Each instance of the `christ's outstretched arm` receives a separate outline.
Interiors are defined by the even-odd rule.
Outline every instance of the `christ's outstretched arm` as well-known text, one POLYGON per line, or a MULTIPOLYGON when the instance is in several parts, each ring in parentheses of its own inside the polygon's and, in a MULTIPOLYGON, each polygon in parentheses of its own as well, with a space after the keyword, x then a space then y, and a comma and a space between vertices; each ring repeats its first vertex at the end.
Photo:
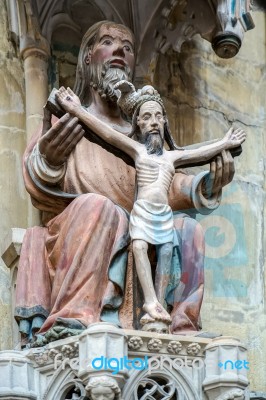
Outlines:
POLYGON ((137 142, 123 134, 113 129, 108 125, 102 121, 86 111, 81 105, 79 99, 70 88, 65 89, 64 87, 61 87, 56 94, 56 97, 59 103, 67 112, 76 117, 106 142, 122 150, 130 156, 135 161, 138 150, 142 146, 137 142))
POLYGON ((246 134, 243 130, 239 128, 235 130, 231 127, 226 134, 222 139, 218 141, 201 147, 196 149, 190 149, 178 150, 172 151, 168 153, 170 157, 173 162, 175 167, 178 167, 185 163, 188 164, 192 164, 198 162, 206 161, 206 163, 212 158, 220 153, 224 150, 228 150, 232 148, 240 146, 244 142, 246 138, 246 134))

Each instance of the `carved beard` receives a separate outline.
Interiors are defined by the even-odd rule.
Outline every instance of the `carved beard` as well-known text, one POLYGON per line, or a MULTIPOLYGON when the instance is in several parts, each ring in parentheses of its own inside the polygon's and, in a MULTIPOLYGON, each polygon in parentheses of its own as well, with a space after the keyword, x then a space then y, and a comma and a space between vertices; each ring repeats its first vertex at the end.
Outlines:
POLYGON ((149 133, 146 138, 144 143, 146 147, 148 155, 149 154, 151 154, 162 155, 163 151, 163 139, 159 133, 149 133))
POLYGON ((122 80, 129 80, 131 73, 130 69, 127 65, 124 70, 117 68, 110 67, 110 61, 108 61, 103 64, 95 64, 91 63, 90 66, 89 71, 90 85, 96 90, 97 90, 101 97, 112 103, 116 103, 118 98, 118 92, 114 89, 114 85, 118 82, 122 80))

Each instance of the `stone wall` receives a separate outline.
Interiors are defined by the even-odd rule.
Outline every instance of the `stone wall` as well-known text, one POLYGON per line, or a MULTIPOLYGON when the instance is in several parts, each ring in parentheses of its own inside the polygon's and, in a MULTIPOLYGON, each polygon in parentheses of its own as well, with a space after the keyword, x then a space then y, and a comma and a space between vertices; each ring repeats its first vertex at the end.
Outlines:
POLYGON ((209 43, 198 38, 183 45, 181 54, 177 57, 172 51, 165 57, 160 58, 155 79, 159 91, 164 94, 173 134, 179 144, 184 145, 221 137, 232 124, 246 130, 248 137, 243 146, 243 154, 236 161, 236 174, 233 182, 224 190, 222 206, 210 216, 198 216, 206 232, 206 281, 205 294, 202 312, 202 324, 204 330, 230 335, 240 338, 248 347, 249 353, 251 389, 266 391, 266 366, 264 361, 266 354, 265 277, 264 255, 265 243, 264 229, 265 223, 265 177, 266 84, 266 53, 265 40, 266 36, 265 13, 258 11, 253 14, 256 29, 246 33, 241 50, 235 58, 228 60, 219 59, 213 52, 209 43))
MULTIPOLYGON (((21 61, 18 57, 10 40, 9 41, 7 13, 4 2, 1 2, 0 13, 0 194, 0 255, 4 251, 8 242, 5 237, 11 233, 11 228, 16 226, 23 227, 27 227, 27 203, 21 170, 21 158, 25 145, 25 121, 24 117, 25 107, 24 89, 23 70, 21 61)), ((11 344, 11 323, 10 300, 10 280, 9 271, 2 260, 0 260, 0 318, 1 322, 0 337, 0 350, 10 348, 11 344)))

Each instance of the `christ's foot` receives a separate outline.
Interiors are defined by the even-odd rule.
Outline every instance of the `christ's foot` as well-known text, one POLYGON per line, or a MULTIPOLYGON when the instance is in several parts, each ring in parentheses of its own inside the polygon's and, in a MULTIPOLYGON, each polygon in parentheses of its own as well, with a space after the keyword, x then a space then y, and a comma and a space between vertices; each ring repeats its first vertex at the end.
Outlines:
POLYGON ((155 321, 155 319, 151 317, 147 312, 146 314, 144 314, 140 320, 141 325, 144 325, 150 323, 154 323, 155 321))
POLYGON ((167 311, 164 308, 160 303, 155 301, 156 302, 144 303, 143 308, 149 315, 152 318, 156 320, 158 320, 166 322, 171 323, 171 318, 167 311))

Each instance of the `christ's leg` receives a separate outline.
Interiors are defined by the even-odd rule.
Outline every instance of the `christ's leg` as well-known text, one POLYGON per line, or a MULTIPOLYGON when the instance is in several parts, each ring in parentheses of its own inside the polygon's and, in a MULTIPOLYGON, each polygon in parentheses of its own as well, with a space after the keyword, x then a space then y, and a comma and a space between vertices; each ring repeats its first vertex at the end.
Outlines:
POLYGON ((171 318, 170 316, 163 307, 158 301, 155 291, 152 278, 150 262, 149 261, 147 252, 148 248, 148 243, 142 240, 136 239, 132 242, 133 246, 133 251, 137 272, 138 277, 143 291, 145 302, 143 308, 152 318, 156 319, 170 322, 171 318))
POLYGON ((165 295, 166 291, 169 281, 173 249, 173 243, 168 242, 157 247, 157 264, 155 280, 155 290, 157 297, 158 301, 163 305, 165 305, 165 295))

